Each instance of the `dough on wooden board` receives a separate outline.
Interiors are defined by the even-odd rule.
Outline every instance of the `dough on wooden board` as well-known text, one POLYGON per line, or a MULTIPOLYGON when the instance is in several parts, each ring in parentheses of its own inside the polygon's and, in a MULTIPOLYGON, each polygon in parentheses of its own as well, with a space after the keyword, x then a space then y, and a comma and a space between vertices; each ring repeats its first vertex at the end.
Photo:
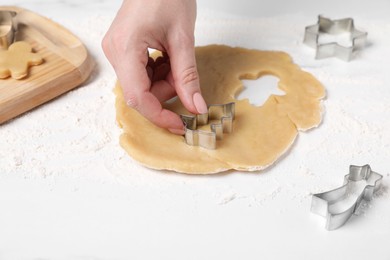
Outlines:
MULTIPOLYGON (((119 142, 129 155, 141 164, 153 169, 168 170, 190 174, 210 174, 229 170, 248 171, 254 171, 263 169, 271 165, 290 148, 298 134, 299 130, 305 130, 318 126, 321 121, 322 111, 321 100, 325 95, 325 91, 321 83, 310 74, 301 70, 292 60, 288 54, 282 52, 251 50, 218 45, 196 47, 196 57, 202 91, 207 104, 219 104, 233 101, 236 102, 236 114, 233 133, 224 135, 223 141, 218 141, 216 150, 209 150, 199 147, 190 146, 186 144, 183 137, 172 134, 165 130, 155 126, 137 112, 126 105, 119 83, 115 89, 116 97, 117 121, 124 130, 119 142), (262 107, 252 106, 247 99, 237 101, 235 98, 243 88, 241 79, 255 79, 265 75, 273 75, 280 79, 278 87, 286 93, 282 96, 271 95, 262 107)), ((180 114, 188 114, 178 99, 165 107, 180 114)))
POLYGON ((40 65, 43 61, 42 57, 38 54, 32 52, 32 47, 28 42, 20 41, 14 43, 6 50, 0 50, 0 79, 4 79, 10 77, 10 76, 15 79, 22 79, 28 75, 28 67, 36 65, 40 65))

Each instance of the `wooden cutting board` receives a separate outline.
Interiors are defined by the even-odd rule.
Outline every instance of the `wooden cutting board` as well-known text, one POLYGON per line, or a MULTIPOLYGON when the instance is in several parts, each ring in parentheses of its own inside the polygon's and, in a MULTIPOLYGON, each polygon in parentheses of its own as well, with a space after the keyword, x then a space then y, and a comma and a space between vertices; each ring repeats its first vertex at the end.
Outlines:
POLYGON ((26 78, 19 80, 10 78, 4 79, 0 79, 0 124, 5 122, 48 101, 78 86, 88 79, 95 65, 94 61, 81 41, 69 31, 51 20, 32 12, 18 7, 0 6, 0 10, 8 10, 18 12, 16 19, 18 26, 18 31, 16 35, 16 41, 25 41, 30 43, 34 52, 39 54, 44 58, 44 63, 38 66, 34 66, 30 67, 29 74, 26 78))

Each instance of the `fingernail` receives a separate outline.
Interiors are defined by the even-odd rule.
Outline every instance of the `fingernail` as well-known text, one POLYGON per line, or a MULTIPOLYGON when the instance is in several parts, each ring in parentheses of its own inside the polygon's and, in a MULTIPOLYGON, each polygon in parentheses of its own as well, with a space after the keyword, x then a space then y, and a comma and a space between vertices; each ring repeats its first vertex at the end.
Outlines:
POLYGON ((208 113, 208 109, 206 103, 201 94, 197 92, 193 96, 193 101, 196 108, 199 114, 203 114, 208 113))
POLYGON ((185 133, 184 129, 167 129, 172 133, 178 135, 184 135, 185 133))

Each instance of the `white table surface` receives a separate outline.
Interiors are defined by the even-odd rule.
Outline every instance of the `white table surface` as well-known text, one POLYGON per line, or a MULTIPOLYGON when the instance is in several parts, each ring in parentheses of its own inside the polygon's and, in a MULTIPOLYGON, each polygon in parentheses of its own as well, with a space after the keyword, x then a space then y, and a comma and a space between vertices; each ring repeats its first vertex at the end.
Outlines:
POLYGON ((0 259, 225 259, 367 259, 390 260, 390 162, 390 104, 389 48, 390 44, 390 4, 388 0, 364 1, 298 1, 200 0, 196 33, 198 45, 217 43, 269 50, 282 50, 291 54, 297 64, 317 77, 327 89, 327 97, 324 103, 324 121, 319 128, 299 135, 291 150, 272 167, 260 173, 232 173, 213 176, 191 176, 150 170, 138 165, 118 145, 120 130, 115 121, 113 88, 116 75, 105 59, 100 47, 100 42, 121 1, 31 0, 1 0, 0 5, 18 5, 38 12, 64 25, 83 40, 99 65, 91 80, 83 86, 0 127, 0 259), (358 216, 354 216, 345 226, 330 233, 324 229, 324 219, 310 213, 311 194, 335 188, 341 184, 350 164, 362 165, 367 163, 384 176, 383 187, 371 202, 365 203, 358 216), (354 61, 347 63, 335 59, 313 60, 314 52, 302 44, 303 28, 316 22, 318 13, 334 18, 353 17, 357 26, 369 32, 369 45, 354 61))

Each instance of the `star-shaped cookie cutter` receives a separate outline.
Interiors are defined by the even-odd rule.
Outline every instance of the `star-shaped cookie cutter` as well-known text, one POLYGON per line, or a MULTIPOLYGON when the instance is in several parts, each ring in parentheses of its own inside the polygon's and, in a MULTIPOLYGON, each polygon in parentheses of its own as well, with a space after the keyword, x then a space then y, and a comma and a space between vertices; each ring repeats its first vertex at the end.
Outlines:
POLYGON ((326 230, 334 230, 344 225, 353 214, 357 211, 362 200, 368 201, 372 199, 373 195, 380 187, 383 176, 371 170, 370 165, 358 166, 351 165, 350 167, 349 174, 345 175, 344 180, 344 185, 336 189, 327 192, 315 194, 312 197, 311 212, 312 212, 326 218, 326 230), (353 193, 356 193, 356 188, 360 192, 356 199, 353 193), (352 206, 349 202, 353 201, 352 206))
POLYGON ((217 144, 217 140, 223 139, 223 133, 231 133, 233 130, 233 122, 235 115, 235 102, 230 102, 232 103, 212 105, 208 106, 208 113, 204 114, 196 115, 181 115, 181 118, 185 126, 185 133, 184 137, 187 144, 193 146, 199 146, 208 149, 216 149, 217 144), (198 126, 206 125, 212 120, 218 120, 218 122, 210 124, 211 131, 197 130, 198 126))
POLYGON ((357 51, 363 49, 366 43, 368 33, 356 29, 354 25, 354 21, 352 18, 348 18, 336 20, 332 20, 319 15, 317 24, 305 27, 304 43, 316 50, 316 59, 321 59, 331 57, 337 57, 341 59, 349 62, 357 51), (324 44, 320 44, 319 41, 320 34, 324 33, 335 35, 345 33, 349 33, 352 46, 348 47, 343 46, 335 42, 328 43, 324 44))
POLYGON ((17 14, 16 12, 10 11, 0 11, 0 49, 7 50, 10 45, 15 41, 16 27, 14 22, 14 18, 17 14))

